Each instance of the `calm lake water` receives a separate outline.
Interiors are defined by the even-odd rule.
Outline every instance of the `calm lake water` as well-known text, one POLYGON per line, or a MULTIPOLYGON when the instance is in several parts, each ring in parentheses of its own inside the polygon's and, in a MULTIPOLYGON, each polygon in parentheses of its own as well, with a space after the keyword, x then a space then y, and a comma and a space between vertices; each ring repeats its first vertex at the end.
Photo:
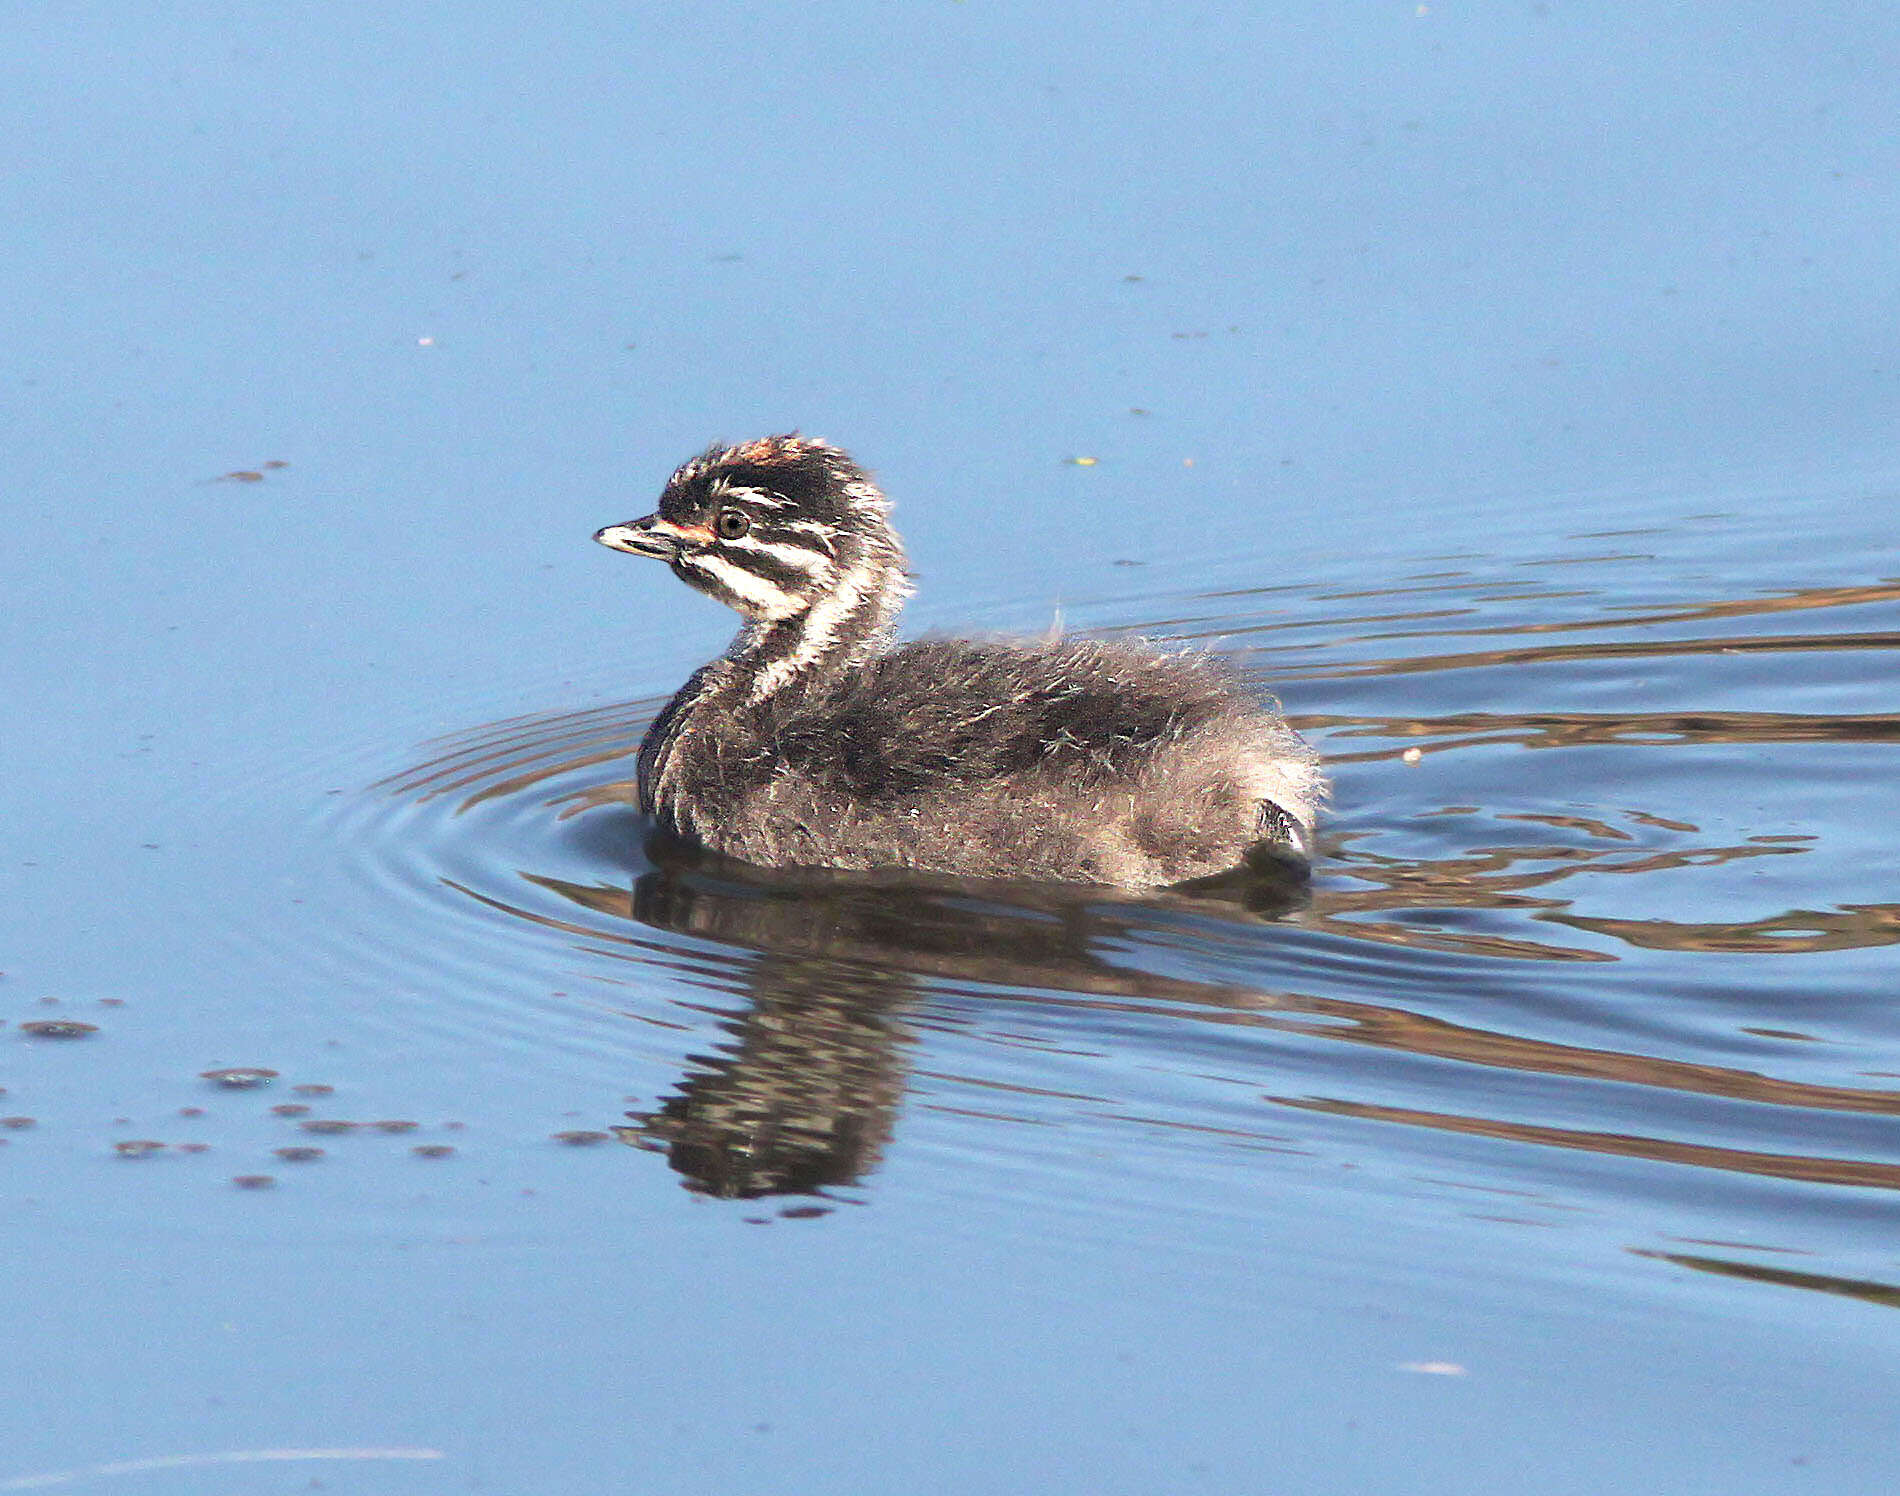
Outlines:
POLYGON ((378 28, 201 5, 150 18, 37 11, 4 60, 9 347, 1 628, 0 1205, 9 1239, 0 1492, 1259 1492, 1884 1492, 1900 1481, 1900 1009, 1900 705, 1900 306, 1900 29, 1886 13, 1692 8, 1657 34, 1643 10, 1012 11, 970 4, 915 11, 624 13, 391 9, 378 28), (801 424, 880 470, 920 575, 908 629, 1126 633, 1228 656, 1325 752, 1335 789, 1311 883, 1233 899, 765 874, 651 845, 626 799, 643 724, 732 623, 663 572, 591 546, 699 445, 801 424))

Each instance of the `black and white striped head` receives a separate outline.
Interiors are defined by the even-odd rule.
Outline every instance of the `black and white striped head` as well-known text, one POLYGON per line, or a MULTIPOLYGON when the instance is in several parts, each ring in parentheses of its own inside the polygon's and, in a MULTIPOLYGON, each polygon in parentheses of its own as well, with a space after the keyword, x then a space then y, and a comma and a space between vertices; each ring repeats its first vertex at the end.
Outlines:
POLYGON ((793 433, 728 447, 716 446, 678 468, 664 488, 655 514, 600 530, 594 538, 610 548, 666 560, 678 577, 760 625, 798 618, 828 600, 832 609, 880 600, 893 603, 903 592, 904 556, 889 518, 889 502, 864 471, 841 448, 793 433))

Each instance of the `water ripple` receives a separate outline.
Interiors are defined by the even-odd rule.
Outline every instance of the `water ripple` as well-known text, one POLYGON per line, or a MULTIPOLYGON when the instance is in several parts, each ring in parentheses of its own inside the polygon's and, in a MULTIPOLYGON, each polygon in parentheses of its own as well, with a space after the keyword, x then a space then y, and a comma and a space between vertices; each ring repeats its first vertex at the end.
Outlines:
MULTIPOLYGON (((629 808, 632 748, 659 698, 515 718, 442 740, 342 812, 338 832, 360 849, 402 960, 529 972, 559 962, 565 990, 647 1035, 628 1050, 673 1076, 659 1104, 607 1122, 621 1141, 664 1155, 689 1189, 725 1197, 834 1191, 871 1183, 908 1126, 1023 1187, 1112 1192, 1136 1173, 1164 1196, 1167 1176, 1243 1150, 1382 1169, 1478 1168, 1442 1188, 1488 1187, 1635 1216, 1661 1168, 1791 1187, 1887 1191, 1900 1182, 1899 1030, 1870 995, 1892 980, 1900 902, 1868 896, 1867 866, 1894 860, 1859 806, 1867 784, 1890 779, 1900 721, 1868 686, 1900 665, 1900 586, 1888 580, 1785 587, 1757 574, 1731 597, 1669 595, 1667 546, 1645 555, 1587 553, 1541 562, 1484 563, 1371 589, 1237 589, 1149 605, 1160 616, 1114 630, 1209 641, 1287 697, 1330 761, 1340 789, 1313 884, 1254 891, 1252 902, 921 878, 768 873, 664 843, 629 808), (1804 632, 1764 626, 1799 613, 1804 632)), ((1749 1219, 1760 1243, 1798 1241, 1807 1197, 1784 1197, 1749 1219)), ((507 997, 472 1021, 506 1023, 507 997)))

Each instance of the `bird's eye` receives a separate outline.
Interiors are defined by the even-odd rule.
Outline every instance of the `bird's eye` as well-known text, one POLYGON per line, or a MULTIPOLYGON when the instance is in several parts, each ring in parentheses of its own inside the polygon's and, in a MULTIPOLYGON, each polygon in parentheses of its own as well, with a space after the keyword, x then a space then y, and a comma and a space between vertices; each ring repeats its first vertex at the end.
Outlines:
POLYGON ((749 518, 742 510, 729 508, 721 511, 716 520, 717 533, 723 538, 729 540, 738 539, 746 534, 750 526, 749 518))

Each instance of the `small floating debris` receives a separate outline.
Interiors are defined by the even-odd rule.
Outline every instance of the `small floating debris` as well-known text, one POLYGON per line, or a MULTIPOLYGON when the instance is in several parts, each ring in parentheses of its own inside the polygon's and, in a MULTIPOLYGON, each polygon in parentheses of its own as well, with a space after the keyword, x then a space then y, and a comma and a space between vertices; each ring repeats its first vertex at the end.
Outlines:
POLYGON ((0 1117, 0 1129, 13 1130, 23 1130, 37 1126, 37 1120, 31 1116, 17 1115, 13 1116, 0 1117))
POLYGON ((60 1019, 56 1020, 33 1020, 22 1022, 19 1026, 21 1032, 36 1038, 53 1039, 75 1039, 87 1037, 99 1032, 99 1026, 81 1021, 60 1019))
POLYGON ((274 1115, 282 1117, 299 1117, 307 1115, 311 1109, 308 1105, 300 1103, 280 1103, 272 1106, 269 1111, 274 1115))
POLYGON ((420 1144, 414 1146, 411 1151, 415 1156, 431 1159, 440 1159, 452 1156, 455 1152, 454 1146, 443 1144, 420 1144))
POLYGON ((119 1156, 129 1158, 143 1158, 164 1151, 168 1145, 161 1141, 145 1139, 123 1140, 114 1144, 114 1150, 119 1156))
POLYGON ((246 1174, 232 1177, 231 1184, 240 1190, 260 1190, 273 1188, 277 1182, 274 1176, 266 1174, 246 1174))
POLYGON ((577 1147, 590 1146, 611 1141, 611 1134, 602 1131, 577 1129, 558 1132, 551 1135, 551 1140, 565 1145, 577 1147))
POLYGON ((281 460, 271 460, 260 464, 258 468, 232 470, 208 481, 213 483, 230 482, 250 484, 263 482, 267 472, 283 470, 289 465, 281 460))
POLYGON ((353 1121, 338 1119, 308 1119, 299 1124, 302 1130, 313 1133, 332 1135, 340 1135, 358 1130, 361 1124, 353 1121))
POLYGON ((326 1152, 322 1148, 310 1146, 287 1146, 273 1150, 274 1155, 286 1162, 299 1163, 313 1162, 324 1157, 326 1152))
POLYGON ((1079 455, 1066 458, 1065 462, 1069 465, 1081 467, 1090 467, 1098 465, 1099 459, 1093 456, 1079 455))
POLYGON ((1415 764, 1421 761, 1423 756, 1421 749, 1415 746, 1406 748, 1400 756, 1403 762, 1410 764, 1415 764))
POLYGON ((372 1129, 388 1134, 400 1134, 417 1130, 419 1123, 405 1119, 383 1119, 366 1124, 372 1129))
POLYGON ((280 1076, 278 1071, 261 1067, 228 1067, 201 1072, 200 1077, 222 1087, 232 1089, 253 1089, 267 1085, 280 1076))
POLYGON ((335 1086, 319 1083, 302 1083, 292 1086, 293 1093, 303 1096, 317 1097, 334 1095, 335 1086))

